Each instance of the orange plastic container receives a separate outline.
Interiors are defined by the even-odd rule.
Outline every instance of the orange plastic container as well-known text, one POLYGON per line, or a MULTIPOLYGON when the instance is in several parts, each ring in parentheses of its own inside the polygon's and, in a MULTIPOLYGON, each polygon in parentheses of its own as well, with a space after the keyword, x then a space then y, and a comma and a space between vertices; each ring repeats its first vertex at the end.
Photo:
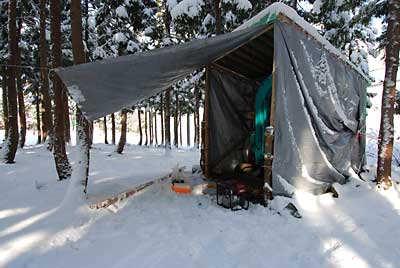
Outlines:
POLYGON ((176 183, 171 186, 171 187, 174 192, 181 194, 190 194, 191 192, 191 188, 188 184, 182 183, 176 183))

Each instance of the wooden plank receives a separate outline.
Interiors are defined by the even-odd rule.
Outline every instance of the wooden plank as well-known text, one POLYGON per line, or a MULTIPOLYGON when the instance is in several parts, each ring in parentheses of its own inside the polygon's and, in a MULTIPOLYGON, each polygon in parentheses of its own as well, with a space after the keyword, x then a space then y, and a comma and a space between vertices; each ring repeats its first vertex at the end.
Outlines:
POLYGON ((246 80, 248 80, 253 81, 254 79, 248 77, 229 68, 224 66, 217 63, 213 63, 212 66, 223 71, 227 72, 242 78, 246 80))
POLYGON ((272 74, 272 88, 271 103, 270 125, 274 127, 275 127, 275 102, 276 88, 275 90, 276 84, 276 71, 275 54, 275 49, 274 52, 274 58, 272 74))
POLYGON ((90 205, 88 206, 92 209, 97 209, 106 208, 118 202, 126 199, 142 191, 150 186, 163 181, 167 179, 167 177, 164 177, 159 179, 142 184, 138 186, 125 191, 121 192, 114 196, 108 197, 102 200, 97 202, 90 205))

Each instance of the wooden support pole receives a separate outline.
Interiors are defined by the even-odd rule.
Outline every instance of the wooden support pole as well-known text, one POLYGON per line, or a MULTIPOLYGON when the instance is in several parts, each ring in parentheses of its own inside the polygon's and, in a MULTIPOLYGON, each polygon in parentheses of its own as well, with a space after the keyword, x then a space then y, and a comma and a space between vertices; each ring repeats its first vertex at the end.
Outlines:
POLYGON ((209 79, 210 65, 206 65, 206 71, 205 98, 204 120, 205 125, 204 126, 204 174, 206 178, 209 178, 210 176, 209 153, 210 137, 209 120, 210 98, 210 83, 209 79))
POLYGON ((272 178, 273 172, 272 168, 274 151, 273 144, 274 146, 274 138, 275 116, 275 97, 276 93, 275 86, 275 79, 276 71, 275 73, 276 68, 275 63, 275 51, 274 53, 274 57, 272 77, 272 91, 270 111, 270 126, 265 129, 265 144, 264 167, 264 180, 270 187, 270 189, 267 189, 267 198, 272 200, 273 196, 271 190, 273 189, 272 178))

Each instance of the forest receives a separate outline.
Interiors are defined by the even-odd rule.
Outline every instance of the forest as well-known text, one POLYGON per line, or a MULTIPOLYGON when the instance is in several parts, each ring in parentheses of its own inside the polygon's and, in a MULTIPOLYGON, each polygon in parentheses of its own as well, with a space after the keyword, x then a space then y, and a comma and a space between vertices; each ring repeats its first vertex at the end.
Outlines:
MULTIPOLYGON (((266 250, 276 253, 268 263, 274 267, 280 264, 281 250, 287 252, 283 267, 396 267, 399 249, 384 229, 399 224, 400 140, 398 126, 400 111, 399 71, 400 33, 400 0, 390 0, 111 0, 0 0, 0 182, 4 203, 0 208, 0 248, 0 267, 42 267, 56 264, 60 252, 77 267, 129 267, 137 259, 139 267, 178 267, 180 258, 172 259, 164 254, 182 250, 182 260, 189 261, 189 267, 212 266, 256 267, 265 262, 256 258, 266 250), (332 44, 349 65, 367 80, 366 121, 351 134, 358 140, 364 139, 361 163, 357 171, 345 175, 347 184, 335 183, 319 197, 298 192, 288 182, 283 183, 284 188, 292 194, 292 198, 268 195, 264 205, 270 207, 266 212, 259 206, 244 210, 240 199, 241 210, 228 216, 213 205, 218 200, 218 183, 211 180, 217 191, 216 200, 195 194, 195 188, 207 173, 204 155, 213 150, 209 135, 209 70, 205 67, 194 71, 158 94, 100 118, 89 120, 76 101, 73 90, 65 85, 58 71, 85 64, 122 59, 127 56, 185 44, 195 40, 207 40, 239 31, 240 26, 276 2, 280 2, 314 28, 322 38, 332 44), (82 252, 96 259, 97 252, 88 246, 109 242, 132 246, 129 235, 144 242, 132 254, 124 249, 114 249, 88 266, 82 252), (163 179, 173 177, 179 181, 192 177, 191 195, 185 199, 165 190, 163 179), (240 254, 254 241, 258 256, 248 260, 240 254), (301 251, 294 250, 280 241, 279 233, 285 233, 301 251), (156 238, 147 239, 143 233, 155 233, 163 243, 161 248, 156 238), (265 244, 269 230, 276 247, 265 244), (177 236, 175 245, 168 235, 171 227, 177 236), (227 220, 236 223, 238 227, 224 227, 227 220), (382 248, 378 236, 389 237, 382 248), (367 210, 382 211, 375 219, 367 210), (231 239, 236 235, 243 237, 243 244, 231 239), (312 244, 313 238, 320 239, 320 245, 312 244), (255 222, 269 227, 267 232, 255 222), (127 191, 134 180, 136 188, 127 191), (107 228, 117 230, 114 237, 107 228), (382 72, 378 79, 374 74, 377 70, 382 72), (210 221, 213 231, 205 228, 210 221), (139 198, 125 201, 131 195, 139 198), (387 215, 387 223, 379 227, 387 215), (305 252, 308 245, 314 252, 305 252), (254 226, 254 231, 248 231, 248 226, 254 226), (103 211, 91 210, 106 207, 103 211), (301 235, 295 232, 298 226, 301 235)), ((264 171, 273 167, 272 143, 265 133, 262 157, 266 159, 261 167, 264 171)), ((337 152, 322 146, 325 154, 339 163, 337 152)), ((248 73, 255 72, 264 66, 247 63, 248 73)), ((263 191, 273 192, 272 181, 265 180, 263 191)), ((302 175, 312 181, 302 161, 302 175)), ((327 76, 319 75, 317 83, 324 84, 327 76)), ((339 124, 347 131, 351 128, 342 120, 339 124)), ((241 65, 247 61, 238 57, 235 64, 241 65)), ((325 122, 329 131, 337 123, 325 122)), ((323 66, 321 73, 329 73, 329 66, 323 66)), ((319 139, 323 134, 312 132, 319 139)), ((106 104, 98 103, 98 110, 106 104)), ((344 145, 332 140, 339 147, 344 145)), ((93 80, 105 74, 99 73, 93 80)), ((302 105, 308 103, 305 96, 302 105)), ((269 100, 272 108, 275 100, 269 100)))

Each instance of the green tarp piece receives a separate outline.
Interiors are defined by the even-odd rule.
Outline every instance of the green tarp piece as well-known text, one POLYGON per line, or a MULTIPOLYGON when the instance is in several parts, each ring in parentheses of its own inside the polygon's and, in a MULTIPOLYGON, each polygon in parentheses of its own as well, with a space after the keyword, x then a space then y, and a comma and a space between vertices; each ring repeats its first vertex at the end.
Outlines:
POLYGON ((264 138, 265 138, 264 134, 265 130, 269 123, 269 106, 272 89, 272 74, 266 79, 264 80, 258 91, 256 95, 255 108, 256 115, 255 116, 255 133, 252 139, 253 148, 252 148, 255 156, 256 164, 261 165, 263 164, 265 148, 264 143, 265 143, 264 138))

